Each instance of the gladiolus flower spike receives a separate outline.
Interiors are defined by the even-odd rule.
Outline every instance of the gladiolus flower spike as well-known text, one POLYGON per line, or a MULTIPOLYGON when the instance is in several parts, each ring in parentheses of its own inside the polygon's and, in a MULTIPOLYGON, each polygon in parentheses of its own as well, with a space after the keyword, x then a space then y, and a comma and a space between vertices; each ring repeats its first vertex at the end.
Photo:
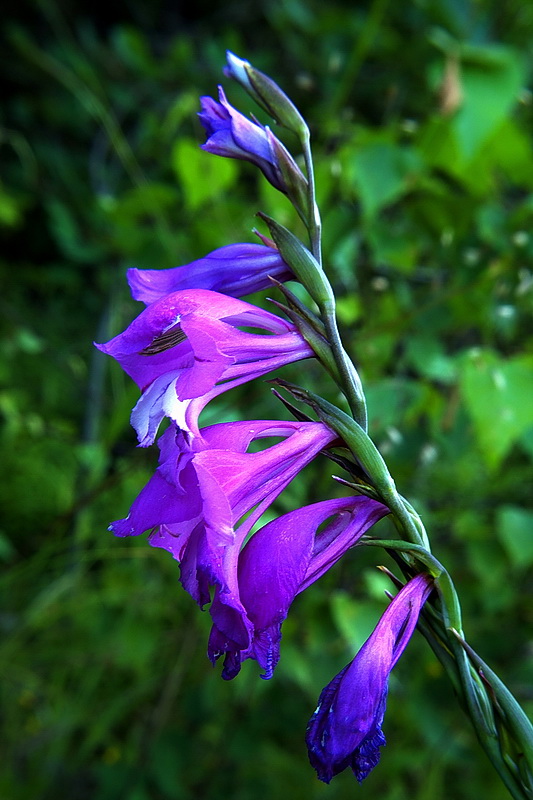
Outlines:
POLYGON ((127 276, 133 297, 147 306, 123 332, 97 348, 115 359, 140 388, 140 397, 130 417, 141 447, 153 444, 164 417, 169 425, 157 442, 160 452, 158 467, 132 504, 127 516, 112 523, 109 530, 121 538, 148 533, 149 545, 167 550, 179 564, 180 584, 201 608, 208 605, 212 623, 206 652, 213 664, 223 657, 222 678, 234 679, 246 659, 256 660, 263 678, 270 679, 280 658, 281 630, 295 596, 311 587, 385 515, 391 515, 401 540, 365 540, 393 551, 404 575, 414 576, 398 592, 357 654, 324 689, 308 725, 306 739, 310 762, 325 783, 349 766, 360 783, 379 762, 389 677, 415 629, 422 608, 435 584, 442 614, 431 615, 429 642, 457 682, 479 739, 515 800, 531 797, 527 774, 533 774, 533 729, 516 700, 463 639, 460 605, 452 581, 443 566, 433 573, 429 541, 419 515, 398 492, 382 456, 367 432, 366 404, 360 378, 341 341, 335 314, 336 300, 321 258, 321 224, 315 194, 309 129, 303 117, 278 85, 248 62, 228 52, 226 75, 243 86, 250 96, 280 124, 297 135, 307 177, 273 131, 234 108, 219 87, 219 101, 202 96, 199 117, 208 137, 202 148, 211 154, 251 162, 291 202, 307 231, 307 244, 271 217, 259 211, 274 240, 258 234, 262 244, 229 244, 182 266, 164 270, 130 269, 127 276), (296 400, 309 406, 320 422, 285 401, 296 421, 240 420, 200 427, 200 413, 220 394, 310 357, 326 368, 347 401, 351 415, 306 388, 275 378, 296 400), (320 500, 275 517, 274 502, 296 476, 322 451, 344 468, 350 478, 341 482, 360 495, 320 500), (316 308, 307 308, 299 293, 282 288, 287 305, 275 303, 288 320, 239 298, 289 281, 298 281, 316 303, 316 308), (478 668, 488 686, 477 680, 478 668))

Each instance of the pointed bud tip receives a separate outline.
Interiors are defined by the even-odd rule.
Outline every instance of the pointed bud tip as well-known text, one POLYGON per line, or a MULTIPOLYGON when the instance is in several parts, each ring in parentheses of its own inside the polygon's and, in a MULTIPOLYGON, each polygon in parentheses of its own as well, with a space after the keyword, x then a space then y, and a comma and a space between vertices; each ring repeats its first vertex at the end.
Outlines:
POLYGON ((228 66, 236 68, 244 68, 245 65, 249 65, 251 63, 248 61, 240 58, 229 50, 226 50, 226 57, 228 66))
POLYGON ((239 83, 267 113, 275 119, 279 124, 296 133, 300 137, 308 137, 309 133, 307 125, 300 113, 290 99, 276 83, 273 79, 256 68, 248 61, 241 59, 230 51, 226 51, 227 65, 224 69, 224 74, 239 83))
POLYGON ((228 50, 226 53, 227 65, 224 69, 224 74, 228 77, 234 79, 246 88, 252 91, 252 88, 247 71, 251 66, 250 62, 247 61, 240 58, 228 50))

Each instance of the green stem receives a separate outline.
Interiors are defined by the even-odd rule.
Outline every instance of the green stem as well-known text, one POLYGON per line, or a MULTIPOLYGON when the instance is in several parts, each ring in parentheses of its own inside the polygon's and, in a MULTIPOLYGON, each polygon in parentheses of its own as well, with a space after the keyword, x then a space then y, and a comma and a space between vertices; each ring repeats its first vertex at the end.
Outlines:
POLYGON ((476 667, 490 686, 501 710, 504 715, 515 738, 520 744, 523 756, 528 763, 529 767, 533 772, 533 727, 530 721, 510 691, 494 672, 476 653, 457 631, 452 631, 476 667))
POLYGON ((345 395, 354 418, 366 433, 368 427, 368 421, 365 395, 360 378, 353 364, 344 350, 337 324, 334 301, 328 301, 320 308, 326 331, 327 337, 329 341, 341 379, 341 387, 345 395))
MULTIPOLYGON (((336 317, 334 295, 331 290, 331 299, 323 303, 320 309, 334 357, 341 379, 341 387, 344 392, 353 415, 365 431, 367 430, 367 413, 365 396, 359 376, 353 364, 344 350, 338 328, 336 317)), ((308 185, 308 217, 307 224, 311 251, 319 266, 322 267, 321 241, 321 219, 316 199, 314 168, 310 143, 310 134, 307 127, 302 135, 301 140, 306 169, 308 185)))
POLYGON ((314 172, 314 167, 311 150, 309 129, 306 127, 305 131, 302 136, 301 141, 305 163, 308 185, 308 214, 307 223, 310 241, 311 251, 320 266, 322 266, 321 239, 321 219, 319 209, 316 200, 316 194, 314 172))
MULTIPOLYGON (((533 728, 511 694, 492 671, 473 653, 463 638, 461 609, 458 596, 449 573, 430 553, 429 540, 421 520, 414 508, 399 494, 385 462, 367 432, 367 412, 364 392, 358 373, 344 349, 337 325, 334 296, 326 278, 320 286, 328 291, 311 293, 318 305, 328 341, 338 373, 337 380, 348 402, 353 418, 318 396, 279 380, 294 396, 311 406, 322 420, 338 433, 350 449, 378 496, 390 509, 393 521, 403 541, 364 539, 362 544, 384 547, 391 553, 407 577, 422 567, 434 577, 438 598, 424 613, 424 619, 419 622, 425 636, 447 671, 472 722, 479 741, 514 800, 532 800, 533 728)), ((321 253, 321 223, 315 195, 315 183, 308 128, 300 136, 304 156, 308 182, 307 226, 311 251, 322 279, 323 275, 321 253)), ((334 105, 343 101, 353 77, 357 72, 386 6, 387 0, 374 0, 366 37, 362 37, 354 50, 346 72, 333 100, 334 105)), ((329 350, 323 360, 331 373, 335 374, 329 350)), ((312 325, 312 339, 318 333, 312 325)))

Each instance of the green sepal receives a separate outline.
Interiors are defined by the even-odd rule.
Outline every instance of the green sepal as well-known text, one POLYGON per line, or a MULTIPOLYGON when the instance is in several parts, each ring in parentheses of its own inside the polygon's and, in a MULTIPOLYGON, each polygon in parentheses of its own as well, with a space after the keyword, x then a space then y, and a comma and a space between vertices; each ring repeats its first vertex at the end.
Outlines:
POLYGON ((258 212, 258 216, 266 223, 282 257, 292 270, 295 276, 303 285, 320 308, 329 303, 334 303, 334 295, 330 284, 322 268, 312 254, 299 239, 286 228, 262 212, 258 212))
POLYGON ((340 379, 338 369, 330 347, 327 341, 314 327, 306 318, 302 316, 295 310, 277 301, 270 299, 273 304, 285 314, 298 329, 305 341, 310 345, 318 359, 331 375, 335 381, 339 382, 340 379))
POLYGON ((409 555, 414 565, 417 561, 434 579, 440 578, 446 571, 442 564, 430 553, 423 547, 411 543, 398 540, 387 540, 366 536, 359 541, 359 545, 375 546, 409 555))
POLYGON ((389 499, 391 491, 395 491, 394 482, 381 455, 372 441, 357 422, 344 412, 321 397, 309 391, 278 378, 271 381, 284 388, 296 399, 310 406, 321 420, 339 434, 385 502, 389 499))
POLYGON ((287 301, 289 306, 294 309, 313 326, 317 333, 326 338, 326 329, 324 324, 321 319, 306 306, 304 304, 287 286, 281 283, 274 278, 270 277, 271 282, 275 285, 278 290, 283 294, 287 301))
POLYGON ((379 495, 380 500, 391 509, 394 519, 407 541, 423 546, 426 550, 430 551, 430 544, 423 526, 418 516, 413 514, 412 508, 404 501, 397 491, 395 483, 382 457, 374 443, 362 427, 353 419, 344 412, 321 397, 278 378, 271 382, 286 389, 294 398, 309 405, 315 412, 317 416, 338 434, 350 450, 379 495))
POLYGON ((518 750, 526 761, 529 773, 528 778, 530 782, 529 788, 533 793, 533 727, 530 721, 507 687, 455 629, 451 631, 466 652, 483 680, 490 688, 496 711, 502 716, 508 730, 512 737, 519 746, 518 750))
POLYGON ((305 225, 309 217, 309 193, 308 182, 292 156, 271 130, 267 128, 267 134, 272 154, 283 185, 286 193, 305 225))
POLYGON ((272 393, 298 421, 303 422, 310 422, 314 421, 311 417, 303 412, 291 403, 285 398, 274 388, 271 388, 272 393))

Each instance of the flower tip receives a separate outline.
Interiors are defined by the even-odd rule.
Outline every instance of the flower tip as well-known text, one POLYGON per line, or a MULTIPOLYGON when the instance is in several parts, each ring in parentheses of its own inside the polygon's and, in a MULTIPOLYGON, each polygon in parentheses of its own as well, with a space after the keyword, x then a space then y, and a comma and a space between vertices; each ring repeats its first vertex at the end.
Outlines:
POLYGON ((238 68, 244 68, 245 65, 249 65, 250 63, 249 61, 242 59, 235 54, 228 50, 227 49, 226 54, 227 63, 229 67, 238 68))
POLYGON ((223 70, 225 75, 241 84, 245 89, 254 91, 249 78, 248 71, 251 67, 250 62, 247 61, 240 58, 228 50, 226 51, 227 65, 223 70))

